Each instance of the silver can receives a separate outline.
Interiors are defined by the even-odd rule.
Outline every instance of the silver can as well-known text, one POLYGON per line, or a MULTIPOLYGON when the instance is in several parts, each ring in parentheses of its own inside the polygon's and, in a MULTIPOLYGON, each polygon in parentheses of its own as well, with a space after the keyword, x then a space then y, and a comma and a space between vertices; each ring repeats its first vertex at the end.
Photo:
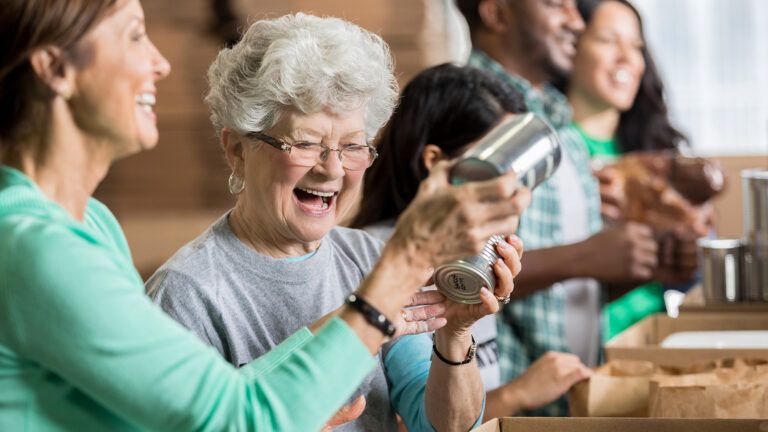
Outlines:
POLYGON ((743 196, 744 228, 746 248, 745 252, 746 300, 751 301, 768 301, 768 169, 751 169, 741 171, 743 196))
POLYGON ((703 288, 704 296, 706 304, 717 303, 730 303, 742 301, 744 297, 743 270, 743 247, 741 239, 699 239, 697 243, 699 247, 701 268, 703 275, 703 288))
MULTIPOLYGON (((553 174, 559 165, 561 158, 561 146, 555 130, 545 121, 533 113, 512 116, 500 123, 464 154, 451 170, 451 183, 456 185, 471 181, 486 180, 503 174, 511 170, 518 174, 519 183, 532 190, 553 174)), ((453 301, 468 304, 480 303, 480 289, 484 286, 493 292, 496 282, 493 265, 499 258, 494 246, 504 238, 497 235, 490 238, 479 255, 469 257, 443 264, 436 269, 434 277, 437 288, 453 301)))
POLYGON ((764 233, 768 234, 768 170, 764 169, 750 169, 741 171, 743 199, 743 217, 745 234, 748 236, 754 233, 764 233))
POLYGON ((460 184, 470 181, 488 180, 510 171, 517 173, 519 182, 526 187, 532 189, 551 176, 559 165, 561 156, 560 143, 555 130, 545 121, 533 113, 512 116, 498 125, 474 146, 466 152, 452 168, 450 176, 452 184, 460 184))
POLYGON ((762 232, 753 232, 745 236, 744 264, 745 276, 745 300, 756 302, 768 302, 768 233, 762 232))

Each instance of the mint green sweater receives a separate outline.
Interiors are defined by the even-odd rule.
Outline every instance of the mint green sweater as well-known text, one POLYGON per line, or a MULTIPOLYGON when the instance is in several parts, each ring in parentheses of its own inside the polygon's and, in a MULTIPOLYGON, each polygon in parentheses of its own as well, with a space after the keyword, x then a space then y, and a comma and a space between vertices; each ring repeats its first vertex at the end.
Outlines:
POLYGON ((15 169, 0 166, 0 431, 139 430, 185 431, 202 430, 314 431, 320 428, 352 393, 376 363, 352 330, 342 321, 335 317, 314 336, 304 328, 272 351, 238 371, 166 315, 145 296, 142 281, 133 267, 126 241, 115 218, 101 202, 90 199, 83 222, 76 221, 57 204, 47 199, 31 180, 15 169))

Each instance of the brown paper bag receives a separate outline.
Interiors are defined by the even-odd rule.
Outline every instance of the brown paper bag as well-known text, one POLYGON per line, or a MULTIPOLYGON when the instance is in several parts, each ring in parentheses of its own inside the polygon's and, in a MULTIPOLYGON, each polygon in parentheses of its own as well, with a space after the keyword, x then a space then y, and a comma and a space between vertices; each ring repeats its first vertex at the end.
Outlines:
POLYGON ((591 378, 576 384, 571 390, 569 396, 571 415, 579 417, 646 417, 648 413, 648 402, 649 382, 654 370, 654 365, 648 361, 619 360, 610 362, 595 369, 591 378))
POLYGON ((710 371, 680 375, 669 375, 657 374, 650 381, 649 406, 649 417, 701 418, 768 418, 768 366, 763 362, 738 361, 719 362, 713 367, 700 368, 710 371))

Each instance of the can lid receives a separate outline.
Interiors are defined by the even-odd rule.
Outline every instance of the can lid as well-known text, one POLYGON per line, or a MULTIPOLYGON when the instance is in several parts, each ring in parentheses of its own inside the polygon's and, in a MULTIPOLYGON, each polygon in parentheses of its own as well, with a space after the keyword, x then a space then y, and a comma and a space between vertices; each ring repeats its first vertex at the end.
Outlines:
POLYGON ((745 169, 741 171, 741 177, 744 179, 753 179, 768 180, 768 169, 760 168, 753 168, 751 169, 745 169))
POLYGON ((450 299, 458 303, 471 304, 476 304, 481 302, 480 297, 480 291, 483 286, 489 287, 493 287, 494 281, 489 281, 486 274, 479 270, 474 266, 462 260, 458 260, 438 267, 434 275, 435 283, 438 289, 450 299))
POLYGON ((707 238, 702 238, 697 241, 698 246, 702 248, 717 249, 730 249, 742 247, 742 243, 741 239, 725 238, 717 238, 713 239, 707 238))

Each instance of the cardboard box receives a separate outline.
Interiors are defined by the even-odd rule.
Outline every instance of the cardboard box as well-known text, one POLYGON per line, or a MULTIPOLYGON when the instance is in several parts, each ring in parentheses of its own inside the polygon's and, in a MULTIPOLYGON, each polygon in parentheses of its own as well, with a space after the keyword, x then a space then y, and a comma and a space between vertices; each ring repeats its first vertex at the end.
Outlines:
POLYGON ((768 314, 718 313, 709 313, 705 314, 684 314, 676 318, 670 318, 664 314, 657 314, 650 316, 629 328, 609 341, 605 348, 607 360, 629 359, 649 361, 661 366, 681 367, 724 358, 748 358, 768 360, 768 349, 677 349, 660 347, 659 343, 672 333, 687 331, 740 330, 768 330, 768 314))
POLYGON ((764 313, 768 314, 768 302, 748 302, 726 303, 706 303, 703 294, 703 290, 701 285, 697 285, 689 290, 686 294, 685 298, 679 309, 679 314, 698 313, 740 313, 744 312, 749 313, 764 313))
POLYGON ((640 418, 566 418, 506 417, 492 420, 479 427, 476 431, 481 432, 612 432, 620 431, 626 432, 768 432, 768 421, 764 420, 699 419, 662 419, 640 418))
POLYGON ((594 374, 588 379, 576 383, 570 390, 568 396, 571 417, 647 417, 649 396, 650 380, 656 369, 652 363, 644 361, 628 360, 620 360, 606 363, 593 370, 594 374))

